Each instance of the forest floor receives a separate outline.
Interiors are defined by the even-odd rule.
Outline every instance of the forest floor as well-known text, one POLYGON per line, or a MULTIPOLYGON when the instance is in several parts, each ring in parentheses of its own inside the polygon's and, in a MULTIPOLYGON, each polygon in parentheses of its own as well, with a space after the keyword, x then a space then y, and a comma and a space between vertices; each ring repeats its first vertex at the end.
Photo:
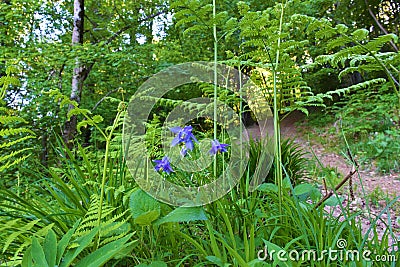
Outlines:
MULTIPOLYGON (((354 193, 354 200, 350 199, 349 187, 348 182, 337 192, 344 200, 342 204, 345 208, 348 205, 351 210, 361 212, 357 219, 361 222, 365 234, 367 232, 372 220, 383 211, 388 203, 398 196, 400 196, 400 173, 389 173, 383 174, 378 172, 376 168, 372 166, 361 166, 352 178, 354 193)), ((318 131, 309 125, 307 116, 300 112, 294 112, 281 121, 281 137, 294 139, 299 146, 306 153, 305 157, 319 161, 322 166, 317 166, 318 169, 332 170, 337 179, 335 185, 353 170, 352 164, 343 156, 331 148, 340 144, 331 143, 338 141, 328 134, 328 129, 333 125, 320 125, 318 131), (320 130, 326 128, 326 132, 320 130)), ((400 240, 400 201, 399 200, 382 214, 381 219, 377 221, 378 229, 378 236, 381 237, 386 229, 389 221, 392 225, 393 231, 400 240)), ((341 207, 326 207, 336 216, 342 216, 341 207)), ((253 136, 259 135, 259 129, 256 125, 249 129, 253 136)), ((325 189, 321 186, 322 194, 325 194, 325 189)), ((391 237, 390 243, 395 243, 391 237)), ((322 183, 322 179, 317 182, 322 183)))
MULTIPOLYGON (((308 133, 313 132, 312 136, 318 135, 322 141, 322 139, 329 139, 333 137, 326 133, 320 134, 316 133, 313 128, 307 125, 307 117, 302 113, 298 112, 294 112, 284 119, 281 124, 281 132, 283 138, 290 138, 294 139, 296 143, 308 153, 308 157, 314 157, 313 152, 318 159, 325 167, 329 167, 337 171, 341 176, 345 177, 352 169, 352 165, 346 160, 344 156, 332 151, 329 147, 323 145, 314 139, 308 138, 308 133)), ((365 192, 370 194, 374 192, 379 192, 386 196, 393 198, 400 195, 400 173, 393 173, 383 174, 378 172, 374 166, 369 166, 367 169, 366 166, 361 166, 358 172, 354 176, 353 180, 355 184, 355 195, 362 196, 362 187, 364 188, 365 192)), ((329 128, 329 125, 321 125, 320 128, 329 128)), ((324 140, 329 144, 330 140, 324 140)))

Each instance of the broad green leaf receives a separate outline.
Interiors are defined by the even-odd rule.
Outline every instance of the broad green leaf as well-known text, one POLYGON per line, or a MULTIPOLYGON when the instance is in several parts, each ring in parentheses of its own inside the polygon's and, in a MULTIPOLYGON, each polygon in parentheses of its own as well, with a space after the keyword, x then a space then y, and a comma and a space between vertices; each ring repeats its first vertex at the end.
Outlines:
POLYGON ((262 261, 258 259, 255 259, 253 260, 249 262, 248 261, 248 266, 251 267, 262 267, 260 266, 269 267, 275 267, 271 265, 272 264, 264 261, 262 261))
POLYGON ((50 229, 47 234, 45 238, 43 248, 44 246, 44 251, 46 259, 47 262, 49 266, 56 266, 57 246, 57 241, 56 236, 53 230, 51 229, 50 229))
POLYGON ((276 184, 270 183, 264 183, 262 184, 256 189, 262 192, 276 192, 277 194, 278 190, 278 186, 276 184))
POLYGON ((262 251, 258 251, 258 255, 259 259, 267 261, 273 260, 273 266, 285 267, 289 267, 293 266, 293 264, 290 259, 288 253, 284 249, 273 243, 264 239, 263 239, 265 246, 265 247, 262 251), (287 261, 281 261, 282 257, 283 258, 287 261), (271 253, 273 251, 276 253, 271 253), (279 253, 279 258, 278 256, 279 253))
POLYGON ((287 177, 283 179, 282 184, 283 188, 286 189, 290 189, 291 187, 291 182, 289 178, 290 177, 287 177))
POLYGON ((96 267, 101 266, 111 259, 115 255, 121 250, 122 250, 127 246, 131 245, 132 243, 133 242, 127 243, 126 242, 132 237, 133 233, 122 238, 107 244, 94 251, 94 252, 85 257, 76 264, 75 267, 96 267))
POLYGON ((169 222, 187 222, 199 220, 207 220, 207 217, 204 211, 203 207, 179 207, 174 210, 164 217, 159 219, 154 225, 158 225, 169 222))
POLYGON ((230 264, 225 263, 225 265, 221 259, 215 256, 207 256, 206 259, 216 265, 220 267, 223 267, 230 266, 230 264))
POLYGON ((324 203, 325 206, 335 206, 339 204, 339 203, 343 201, 343 198, 342 197, 332 196, 331 197, 327 199, 324 203))
POLYGON ((29 247, 25 252, 22 259, 21 266, 24 267, 32 267, 32 258, 31 253, 32 247, 29 247))
POLYGON ((316 201, 318 201, 321 197, 322 194, 321 194, 320 190, 316 189, 318 188, 313 188, 313 190, 311 192, 310 196, 311 200, 316 201))
POLYGON ((65 250, 69 243, 72 236, 79 225, 80 224, 80 220, 78 220, 74 225, 72 229, 68 230, 68 231, 63 237, 60 241, 57 246, 57 259, 56 261, 59 265, 60 263, 65 250))
POLYGON ((134 221, 136 224, 143 225, 149 225, 154 221, 158 219, 160 215, 160 210, 154 210, 150 211, 143 213, 134 219, 134 221))
POLYGON ((43 267, 47 267, 49 266, 47 263, 45 255, 43 249, 40 244, 36 238, 37 237, 33 237, 32 240, 32 245, 31 252, 32 260, 34 261, 34 265, 32 266, 43 267))
MULTIPOLYGON (((135 219, 142 215, 151 211, 156 211, 160 212, 160 203, 141 189, 137 190, 131 194, 130 198, 129 205, 131 212, 133 218, 135 219)), ((153 215, 155 214, 154 212, 153 215)))
POLYGON ((314 188, 311 184, 300 184, 296 186, 293 191, 294 191, 294 194, 300 197, 305 197, 309 196, 314 188))
POLYGON ((76 258, 92 241, 94 237, 97 233, 99 231, 99 227, 96 227, 93 229, 87 234, 77 239, 76 242, 78 245, 77 247, 69 250, 66 254, 61 264, 61 267, 68 267, 76 258))
POLYGON ((151 263, 147 266, 152 267, 167 267, 167 264, 165 262, 161 261, 155 261, 151 263))
MULTIPOLYGON (((126 246, 115 254, 113 258, 117 260, 122 259, 131 255, 132 255, 133 250, 140 244, 137 242, 131 242, 130 244, 126 246)), ((135 234, 135 233, 136 232, 132 233, 135 234)))

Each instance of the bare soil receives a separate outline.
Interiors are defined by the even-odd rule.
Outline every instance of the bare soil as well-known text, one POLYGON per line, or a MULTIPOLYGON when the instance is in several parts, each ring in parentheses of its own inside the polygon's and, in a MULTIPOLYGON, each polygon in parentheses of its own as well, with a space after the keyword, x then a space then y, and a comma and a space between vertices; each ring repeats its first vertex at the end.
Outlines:
MULTIPOLYGON (((293 138, 298 145, 308 152, 310 157, 313 156, 312 150, 323 166, 335 169, 344 177, 352 170, 352 164, 346 160, 344 156, 331 151, 319 143, 313 140, 309 140, 305 133, 312 130, 306 123, 306 116, 302 113, 298 112, 294 112, 284 119, 281 124, 281 133, 284 138, 293 138)), ((362 187, 364 188, 365 192, 370 193, 377 189, 383 192, 384 194, 393 198, 400 195, 400 173, 396 173, 382 174, 378 173, 374 167, 366 169, 361 166, 358 172, 359 179, 356 174, 353 180, 356 185, 356 191, 362 191, 362 187)), ((332 138, 327 134, 320 134, 320 137, 327 139, 332 138)), ((321 127, 326 127, 326 125, 321 125, 321 127)))
MULTIPOLYGON (((373 166, 367 168, 360 166, 357 173, 355 173, 352 179, 355 199, 351 201, 347 182, 339 192, 344 197, 343 206, 349 205, 350 209, 354 211, 360 211, 359 221, 361 221, 364 232, 366 234, 372 222, 385 208, 388 203, 400 195, 400 173, 392 173, 384 174, 378 173, 373 166)), ((349 174, 353 167, 351 163, 346 160, 345 156, 332 151, 334 150, 320 143, 328 143, 331 147, 333 142, 337 142, 333 137, 326 133, 319 134, 318 138, 325 142, 319 142, 307 135, 312 131, 314 138, 316 133, 307 123, 307 118, 302 112, 294 112, 282 120, 281 125, 281 134, 282 138, 292 138, 307 153, 306 157, 311 158, 318 158, 319 162, 325 167, 329 167, 337 172, 339 177, 344 177, 349 174)), ((382 214, 381 219, 377 221, 378 229, 378 237, 381 237, 390 223, 399 241, 400 239, 400 201, 397 201, 390 209, 382 214)), ((336 207, 326 208, 338 217, 342 217, 342 212, 339 206, 336 207)), ((258 126, 253 126, 249 129, 253 137, 260 136, 260 131, 258 126)), ((396 244, 395 238, 390 238, 389 243, 396 244)), ((399 250, 398 243, 394 247, 395 250, 399 250)), ((324 195, 325 191, 321 184, 321 189, 324 195)), ((321 128, 327 128, 327 125, 321 125, 321 128)))

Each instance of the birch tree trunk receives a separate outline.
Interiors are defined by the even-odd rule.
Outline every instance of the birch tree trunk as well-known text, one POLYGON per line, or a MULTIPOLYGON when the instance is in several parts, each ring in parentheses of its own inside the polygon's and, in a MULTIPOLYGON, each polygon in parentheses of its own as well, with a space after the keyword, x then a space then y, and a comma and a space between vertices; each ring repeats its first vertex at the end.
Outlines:
MULTIPOLYGON (((83 45, 84 23, 84 0, 74 0, 73 32, 72 33, 72 45, 83 45)), ((83 65, 77 57, 75 61, 75 66, 73 72, 72 82, 71 86, 72 88, 70 96, 70 99, 74 101, 79 105, 80 103, 83 86, 83 83, 87 75, 85 69, 83 65)), ((74 114, 69 120, 65 122, 62 136, 64 141, 68 146, 69 148, 73 147, 71 142, 76 132, 77 118, 74 114)), ((68 106, 68 112, 74 108, 73 104, 68 106)))

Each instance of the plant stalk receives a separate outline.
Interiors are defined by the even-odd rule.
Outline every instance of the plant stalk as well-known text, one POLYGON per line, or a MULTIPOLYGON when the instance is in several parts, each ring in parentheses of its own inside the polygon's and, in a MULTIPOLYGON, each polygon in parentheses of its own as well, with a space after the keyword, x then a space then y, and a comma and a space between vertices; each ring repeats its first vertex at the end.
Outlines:
MULTIPOLYGON (((217 139, 217 118, 218 120, 217 113, 217 58, 218 50, 217 52, 218 46, 217 33, 215 17, 216 19, 216 0, 213 0, 213 28, 214 48, 214 118, 213 122, 214 130, 214 140, 217 139)), ((214 157, 213 169, 214 173, 214 177, 216 178, 217 174, 217 159, 218 158, 214 157)))
POLYGON ((279 28, 278 35, 277 48, 275 62, 273 66, 273 81, 274 101, 273 106, 274 104, 274 134, 275 156, 275 181, 278 187, 278 192, 279 206, 280 212, 282 209, 282 192, 283 176, 281 164, 282 162, 281 144, 280 129, 280 125, 278 105, 278 97, 277 80, 277 76, 276 78, 278 68, 280 52, 281 35, 282 29, 284 9, 284 3, 282 3, 282 11, 281 9, 279 28))

